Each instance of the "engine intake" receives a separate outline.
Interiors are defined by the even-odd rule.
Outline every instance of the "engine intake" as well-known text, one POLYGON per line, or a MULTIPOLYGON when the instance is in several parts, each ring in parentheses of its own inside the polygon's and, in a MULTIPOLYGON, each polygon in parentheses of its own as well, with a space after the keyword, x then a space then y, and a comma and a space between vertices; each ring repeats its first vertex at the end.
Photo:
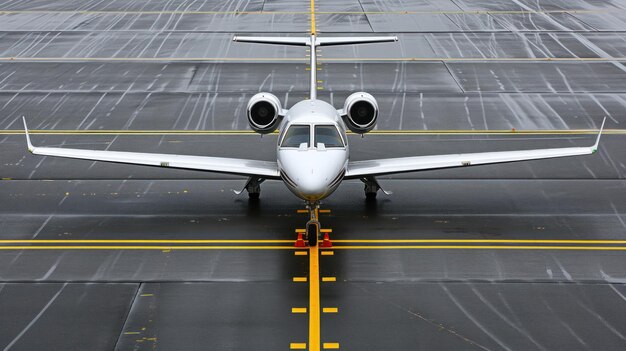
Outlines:
POLYGON ((343 109, 343 117, 348 129, 355 133, 362 134, 369 132, 375 127, 378 114, 378 105, 374 97, 370 94, 363 92, 352 93, 346 100, 343 109))
POLYGON ((268 93, 258 93, 251 98, 247 106, 247 116, 250 127, 256 132, 262 134, 270 133, 276 130, 282 117, 282 108, 279 100, 275 95, 268 93))

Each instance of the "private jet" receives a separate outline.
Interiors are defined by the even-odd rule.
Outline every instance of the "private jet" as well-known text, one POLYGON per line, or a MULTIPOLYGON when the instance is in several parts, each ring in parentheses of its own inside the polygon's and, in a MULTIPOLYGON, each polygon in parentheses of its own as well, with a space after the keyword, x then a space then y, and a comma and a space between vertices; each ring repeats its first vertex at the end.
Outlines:
POLYGON ((344 180, 359 179, 365 184, 364 190, 367 199, 374 199, 379 191, 384 191, 377 180, 377 176, 408 172, 512 162, 593 154, 597 151, 604 122, 594 144, 588 147, 565 147, 561 148, 422 156, 350 161, 347 131, 363 135, 375 127, 379 113, 377 101, 372 95, 365 92, 355 92, 346 99, 342 109, 337 109, 327 102, 317 99, 317 58, 316 47, 326 46, 394 42, 399 39, 394 36, 351 37, 336 37, 320 38, 313 34, 306 37, 233 37, 236 42, 310 47, 310 98, 298 102, 289 109, 283 109, 280 101, 274 94, 263 92, 254 95, 247 104, 247 118, 251 129, 260 134, 267 134, 279 130, 277 142, 277 158, 275 162, 258 160, 185 155, 125 152, 48 147, 36 147, 32 145, 25 119, 23 119, 28 150, 33 154, 68 158, 214 172, 246 176, 247 181, 239 194, 246 190, 251 200, 260 197, 260 184, 266 180, 282 180, 290 191, 305 202, 310 218, 306 226, 305 240, 312 246, 316 246, 320 235, 318 212, 320 201, 331 195, 344 180))

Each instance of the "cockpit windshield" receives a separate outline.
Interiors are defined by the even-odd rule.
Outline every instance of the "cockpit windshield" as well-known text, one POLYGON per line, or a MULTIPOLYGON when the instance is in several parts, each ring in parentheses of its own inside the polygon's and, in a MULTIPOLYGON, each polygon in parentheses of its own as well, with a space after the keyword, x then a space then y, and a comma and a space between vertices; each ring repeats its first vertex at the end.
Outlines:
POLYGON ((326 148, 344 147, 344 143, 335 126, 331 125, 315 125, 315 135, 314 142, 317 148, 319 143, 323 143, 326 148))
POLYGON ((310 125, 291 125, 287 131, 282 141, 281 147, 299 147, 302 143, 306 143, 307 147, 309 147, 310 137, 310 125))

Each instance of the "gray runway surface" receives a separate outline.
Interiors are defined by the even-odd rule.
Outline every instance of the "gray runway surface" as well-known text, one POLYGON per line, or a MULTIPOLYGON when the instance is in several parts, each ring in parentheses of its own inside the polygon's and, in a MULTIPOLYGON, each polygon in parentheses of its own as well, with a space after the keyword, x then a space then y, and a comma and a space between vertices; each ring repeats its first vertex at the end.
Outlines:
MULTIPOLYGON (((350 136, 352 160, 416 155, 590 145, 604 116, 607 130, 598 154, 586 157, 406 174, 381 178, 381 185, 395 193, 366 203, 360 181, 347 181, 323 204, 322 227, 331 229, 335 247, 319 256, 321 322, 318 326, 323 349, 376 350, 623 350, 626 346, 626 92, 626 2, 622 0, 423 0, 316 0, 315 15, 319 36, 397 34, 401 41, 389 44, 320 48, 319 97, 340 108, 348 94, 361 89, 375 94, 382 112, 376 131, 364 137, 350 136)), ((0 179, 0 306, 0 348, 7 350, 286 350, 310 346, 309 303, 309 255, 293 249, 294 231, 305 224, 301 203, 279 182, 265 182, 259 203, 230 192, 243 186, 244 179, 208 173, 157 169, 34 156, 27 153, 20 118, 26 116, 36 145, 273 159, 276 135, 261 137, 249 132, 244 110, 250 96, 260 91, 273 92, 287 108, 305 97, 308 86, 307 58, 303 49, 232 43, 232 35, 307 35, 311 25, 310 0, 222 1, 20 1, 0 1, 0 179)))

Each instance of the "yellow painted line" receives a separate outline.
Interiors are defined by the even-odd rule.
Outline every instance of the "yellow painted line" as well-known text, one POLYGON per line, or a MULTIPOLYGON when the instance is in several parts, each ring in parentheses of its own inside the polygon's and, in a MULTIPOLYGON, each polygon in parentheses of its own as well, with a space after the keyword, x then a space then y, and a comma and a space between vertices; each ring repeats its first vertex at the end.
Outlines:
POLYGON ((139 296, 144 297, 151 297, 155 295, 153 294, 142 294, 139 296))
POLYGON ((336 277, 322 277, 322 282, 336 282, 336 277))
POLYGON ((295 232, 298 233, 305 233, 306 231, 306 229, 295 229, 295 232))
POLYGON ((323 313, 338 313, 338 308, 334 307, 326 307, 322 309, 323 313))
POLYGON ((626 240, 588 240, 554 239, 379 239, 381 240, 376 239, 372 240, 335 240, 332 242, 341 243, 522 243, 545 244, 626 244, 626 240))
POLYGON ((300 213, 308 214, 308 210, 304 209, 300 209, 295 212, 300 213))
MULTIPOLYGON (((599 130, 591 129, 574 129, 572 130, 374 130, 368 133, 370 135, 517 135, 578 135, 597 134, 599 130)), ((29 130, 29 134, 58 135, 153 135, 157 136, 168 135, 206 135, 229 136, 234 135, 257 136, 260 135, 252 131, 244 130, 233 130, 229 131, 221 130, 29 130)), ((626 134, 626 129, 605 129, 602 134, 617 134, 621 135, 626 134)), ((0 130, 0 135, 22 135, 25 133, 21 130, 0 130)), ((308 210, 298 210, 298 213, 308 213, 308 210)), ((271 134, 278 134, 277 131, 271 134)), ((348 134, 354 134, 349 131, 348 134)))
POLYGON ((310 0, 310 18, 311 24, 310 31, 311 29, 311 34, 314 35, 316 34, 316 28, 315 9, 315 0, 310 0))
POLYGON ((140 334, 140 332, 124 332, 125 335, 136 335, 140 334))
POLYGON ((626 246, 608 246, 610 247, 602 246, 502 246, 480 245, 476 246, 470 245, 415 245, 397 246, 392 245, 388 246, 334 246, 333 249, 349 249, 353 250, 358 249, 425 249, 423 250, 432 249, 444 249, 487 250, 578 250, 601 251, 626 251, 626 246))
MULTIPOLYGON (((318 62, 369 62, 373 61, 382 62, 432 62, 436 61, 451 62, 474 62, 478 61, 497 62, 607 62, 619 62, 626 61, 626 57, 560 57, 556 58, 548 57, 540 57, 536 58, 528 57, 422 57, 399 57, 395 58, 381 57, 347 57, 325 58, 319 57, 318 62)), ((125 62, 187 62, 194 61, 217 62, 264 62, 268 61, 273 62, 307 62, 309 59, 296 57, 288 58, 283 57, 253 58, 213 57, 0 57, 0 61, 15 62, 25 61, 32 62, 40 61, 49 62, 75 62, 79 61, 116 62, 120 61, 125 62)), ((308 66, 305 70, 311 70, 308 66)), ((320 66, 317 70, 321 70, 320 66)))
POLYGON ((224 240, 218 239, 214 240, 210 239, 153 239, 81 239, 28 239, 24 240, 16 239, 0 239, 0 244, 21 243, 44 243, 48 244, 63 243, 88 243, 92 244, 109 243, 139 244, 143 243, 148 244, 222 244, 226 243, 241 244, 247 243, 248 244, 265 244, 288 243, 293 243, 293 240, 258 240, 254 239, 250 240, 246 239, 228 239, 224 240))
POLYGON ((320 232, 323 233, 332 233, 332 229, 320 229, 320 232))
POLYGON ((309 288, 309 350, 320 350, 320 299, 319 268, 318 246, 310 247, 309 272, 310 277, 309 288))
POLYGON ((296 314, 301 313, 307 313, 307 308, 305 307, 295 307, 291 309, 292 313, 296 314))
POLYGON ((307 282, 307 277, 294 277, 293 280, 293 282, 307 282))
POLYGON ((0 250, 293 250, 294 248, 290 246, 120 246, 68 246, 50 245, 48 246, 0 246, 0 250))
POLYGON ((307 344, 305 343, 290 343, 290 349, 296 349, 303 350, 307 348, 307 344))
POLYGON ((301 251, 296 251, 295 250, 294 255, 299 256, 304 256, 308 255, 308 251, 299 250, 301 251))
POLYGON ((319 213, 331 213, 331 210, 329 209, 319 209, 319 213))
MULTIPOLYGON (((94 10, 0 10, 0 15, 5 14, 77 14, 134 15, 310 15, 313 11, 178 11, 174 10, 166 11, 144 11, 94 10)), ((569 9, 562 9, 560 10, 471 10, 409 11, 317 11, 316 14, 325 15, 400 15, 423 14, 468 14, 472 15, 493 14, 524 14, 579 13, 594 13, 623 12, 623 9, 613 9, 609 10, 599 9, 591 10, 569 9)))
POLYGON ((339 343, 323 343, 323 349, 338 349, 340 348, 339 343))
POLYGON ((324 256, 333 256, 334 254, 334 252, 332 251, 323 250, 325 251, 321 251, 321 255, 324 256))

